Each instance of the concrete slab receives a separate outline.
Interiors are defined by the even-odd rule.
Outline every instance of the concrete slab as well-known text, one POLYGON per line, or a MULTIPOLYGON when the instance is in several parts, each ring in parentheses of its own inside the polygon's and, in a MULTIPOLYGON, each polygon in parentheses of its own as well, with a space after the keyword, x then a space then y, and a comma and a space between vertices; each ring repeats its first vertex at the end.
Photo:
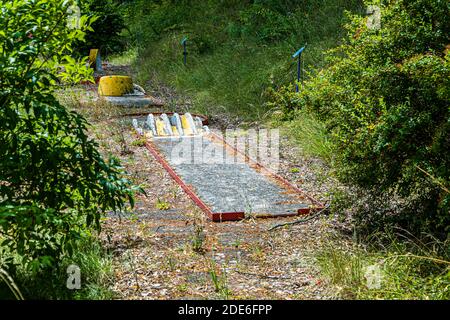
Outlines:
POLYGON ((159 100, 152 97, 147 96, 135 95, 131 95, 127 96, 119 96, 121 97, 105 96, 101 98, 114 105, 120 106, 131 107, 142 107, 155 106, 159 106, 163 105, 162 101, 159 100))
POLYGON ((309 207, 308 202, 302 196, 287 189, 268 176, 260 173, 242 159, 236 158, 234 163, 226 163, 225 158, 220 159, 221 156, 225 157, 226 152, 223 145, 211 140, 206 136, 199 136, 195 137, 153 139, 153 143, 159 151, 185 184, 189 185, 202 201, 209 206, 213 213, 243 212, 247 215, 281 216, 298 214, 299 209, 305 209, 309 207))

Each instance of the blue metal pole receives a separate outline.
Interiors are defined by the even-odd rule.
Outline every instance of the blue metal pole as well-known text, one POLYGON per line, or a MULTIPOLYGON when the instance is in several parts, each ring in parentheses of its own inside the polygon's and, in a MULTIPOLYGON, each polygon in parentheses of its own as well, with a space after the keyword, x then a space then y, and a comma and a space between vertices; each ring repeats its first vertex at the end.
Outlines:
POLYGON ((301 77, 301 54, 299 54, 298 58, 297 73, 297 77, 296 92, 299 92, 299 85, 301 77))
POLYGON ((297 77, 296 92, 299 92, 299 85, 301 78, 301 59, 302 53, 306 47, 306 43, 305 46, 301 48, 296 52, 295 51, 294 55, 291 57, 296 58, 298 57, 297 70, 297 77))
POLYGON ((183 55, 184 57, 183 62, 186 67, 187 61, 187 49, 186 45, 187 39, 185 36, 181 42, 183 46, 183 55))

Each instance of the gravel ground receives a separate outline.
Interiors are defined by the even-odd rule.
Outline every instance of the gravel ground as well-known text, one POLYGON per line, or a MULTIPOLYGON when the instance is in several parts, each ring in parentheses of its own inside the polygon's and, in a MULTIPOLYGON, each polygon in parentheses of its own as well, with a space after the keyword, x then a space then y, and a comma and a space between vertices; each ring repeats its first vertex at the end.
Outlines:
MULTIPOLYGON (((335 298, 335 293, 320 275, 313 254, 330 235, 338 232, 336 220, 323 215, 305 224, 284 227, 268 231, 273 225, 296 220, 296 217, 268 219, 248 219, 236 222, 212 223, 173 180, 136 137, 130 126, 117 119, 102 120, 97 109, 97 119, 91 119, 91 134, 99 142, 102 153, 115 155, 120 159, 131 179, 145 190, 145 194, 137 194, 135 207, 127 212, 109 214, 103 221, 102 241, 113 254, 114 279, 111 287, 119 299, 324 299, 335 298)), ((327 201, 329 189, 335 182, 327 177, 327 168, 319 161, 301 157, 298 149, 290 143, 288 138, 281 133, 279 174, 321 201, 327 201)), ((211 128, 217 131, 224 126, 212 122, 211 128)))
MULTIPOLYGON (((251 219, 237 222, 211 223, 144 147, 137 145, 135 136, 129 128, 123 128, 123 136, 118 139, 119 131, 108 122, 94 124, 94 132, 105 152, 109 152, 119 157, 133 181, 145 189, 146 195, 138 195, 135 208, 129 212, 109 215, 103 222, 102 237, 107 247, 113 252, 115 276, 113 288, 119 299, 177 299, 181 298, 198 299, 230 298, 237 299, 325 299, 333 297, 333 293, 320 276, 314 262, 313 254, 330 232, 335 232, 333 221, 326 217, 319 218, 303 225, 279 228, 273 231, 266 231, 274 224, 291 221, 297 218, 251 219), (127 147, 126 153, 122 144, 116 142, 123 138, 127 147), (219 282, 215 284, 211 275, 218 274, 219 282)), ((287 146, 281 150, 283 156, 280 171, 283 176, 309 192, 324 199, 326 190, 322 184, 307 181, 315 174, 308 170, 310 162, 296 156, 294 162, 288 158, 295 153, 287 146), (301 168, 298 172, 291 168, 301 168)))

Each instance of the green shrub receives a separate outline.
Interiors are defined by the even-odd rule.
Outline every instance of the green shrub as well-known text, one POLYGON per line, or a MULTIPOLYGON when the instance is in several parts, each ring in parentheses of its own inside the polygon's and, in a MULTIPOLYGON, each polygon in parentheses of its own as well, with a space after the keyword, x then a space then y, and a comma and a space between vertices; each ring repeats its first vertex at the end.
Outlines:
MULTIPOLYGON (((94 230, 100 230, 100 216, 108 210, 118 210, 126 206, 126 200, 133 201, 130 182, 122 177, 123 173, 117 159, 104 160, 98 151, 96 142, 88 138, 86 133, 87 123, 83 117, 75 112, 70 112, 58 102, 53 93, 61 78, 66 78, 64 69, 74 69, 74 61, 70 56, 74 42, 83 40, 85 31, 89 25, 89 19, 82 16, 79 29, 69 29, 66 23, 68 7, 72 1, 35 1, 16 0, 12 1, 0 1, 2 8, 0 12, 0 220, 0 249, 8 251, 7 260, 3 259, 2 263, 7 265, 10 271, 20 264, 35 273, 55 265, 64 255, 71 256, 78 240, 86 237, 94 230)), ((89 77, 90 72, 79 63, 76 72, 81 78, 89 77)))
POLYGON ((392 2, 381 1, 381 30, 367 28, 367 17, 351 15, 351 23, 347 26, 348 36, 343 45, 328 53, 329 65, 307 81, 301 93, 295 96, 284 98, 277 97, 275 101, 280 101, 286 117, 294 117, 293 110, 301 108, 314 112, 325 124, 332 138, 339 175, 343 182, 362 188, 369 193, 366 203, 362 204, 357 219, 360 226, 369 227, 377 220, 383 225, 383 218, 393 219, 411 228, 449 232, 450 220, 450 196, 449 192, 450 162, 450 107, 450 57, 444 47, 449 43, 450 5, 444 1, 415 0, 411 1, 400 0, 392 2))

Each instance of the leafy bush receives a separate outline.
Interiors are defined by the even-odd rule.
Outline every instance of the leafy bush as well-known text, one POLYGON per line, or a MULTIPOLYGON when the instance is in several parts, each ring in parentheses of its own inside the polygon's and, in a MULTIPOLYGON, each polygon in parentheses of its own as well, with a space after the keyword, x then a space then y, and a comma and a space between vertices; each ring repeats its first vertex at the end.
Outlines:
POLYGON ((372 199, 376 202, 362 204, 357 218, 360 226, 371 226, 376 220, 383 225, 383 218, 393 219, 411 228, 448 231, 450 226, 450 196, 449 191, 450 163, 450 107, 450 57, 445 47, 449 43, 450 25, 450 5, 447 1, 399 0, 393 2, 381 1, 381 29, 367 28, 367 17, 351 15, 351 23, 347 26, 348 36, 343 45, 331 51, 328 56, 330 64, 305 83, 304 91, 294 97, 276 96, 276 102, 281 102, 286 117, 293 116, 292 110, 302 108, 314 112, 326 125, 333 138, 335 158, 341 180, 369 191, 368 201, 372 199))
MULTIPOLYGON (((97 144, 86 135, 87 121, 75 112, 70 112, 54 98, 53 91, 61 79, 65 78, 64 65, 75 61, 70 57, 74 42, 83 40, 85 31, 89 25, 89 19, 83 16, 80 21, 81 29, 69 29, 66 24, 68 6, 74 2, 65 0, 49 1, 2 0, 0 15, 0 209, 0 245, 2 260, 12 270, 15 265, 23 265, 35 272, 51 266, 65 254, 70 256, 77 241, 90 234, 91 230, 100 230, 100 215, 108 210, 118 210, 124 207, 127 199, 132 202, 132 192, 129 181, 123 178, 120 165, 116 159, 105 161, 97 150, 97 144)), ((88 77, 89 71, 80 64, 77 70, 80 77, 88 77)))

